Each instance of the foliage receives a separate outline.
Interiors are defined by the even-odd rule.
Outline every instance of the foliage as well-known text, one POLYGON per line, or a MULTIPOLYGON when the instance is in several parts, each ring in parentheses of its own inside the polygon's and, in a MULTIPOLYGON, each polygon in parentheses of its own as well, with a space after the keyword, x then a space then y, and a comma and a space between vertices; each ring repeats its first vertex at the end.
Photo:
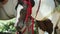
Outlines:
POLYGON ((16 31, 15 26, 14 28, 14 24, 15 23, 11 22, 6 24, 2 23, 3 24, 2 29, 0 27, 1 31, 0 32, 7 32, 12 33, 16 31))
POLYGON ((56 7, 54 11, 58 11, 56 12, 60 13, 60 5, 57 6, 59 7, 56 7))

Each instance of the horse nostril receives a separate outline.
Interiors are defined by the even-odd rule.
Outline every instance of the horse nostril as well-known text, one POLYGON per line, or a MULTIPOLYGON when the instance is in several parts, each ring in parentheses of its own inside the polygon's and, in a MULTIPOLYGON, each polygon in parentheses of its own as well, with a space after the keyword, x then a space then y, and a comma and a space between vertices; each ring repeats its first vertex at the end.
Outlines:
POLYGON ((22 27, 17 24, 14 25, 16 29, 21 29, 22 27))

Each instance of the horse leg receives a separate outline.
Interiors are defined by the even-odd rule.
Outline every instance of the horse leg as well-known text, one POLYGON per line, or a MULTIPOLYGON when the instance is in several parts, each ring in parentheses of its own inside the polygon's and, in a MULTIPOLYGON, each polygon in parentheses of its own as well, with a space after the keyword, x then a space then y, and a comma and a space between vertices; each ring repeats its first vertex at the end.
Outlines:
POLYGON ((53 31, 49 34, 53 33, 51 34, 56 34, 56 30, 55 27, 56 23, 53 23, 53 31))
POLYGON ((53 23, 53 30, 52 34, 57 34, 56 29, 58 29, 58 26, 56 24, 58 23, 53 23))

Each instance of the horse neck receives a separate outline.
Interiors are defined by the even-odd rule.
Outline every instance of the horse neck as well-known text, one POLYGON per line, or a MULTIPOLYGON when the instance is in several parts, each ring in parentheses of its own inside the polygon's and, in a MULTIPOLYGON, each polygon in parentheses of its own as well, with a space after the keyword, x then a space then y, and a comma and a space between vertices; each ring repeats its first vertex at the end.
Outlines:
MULTIPOLYGON (((44 17, 51 13, 55 7, 54 0, 41 0, 41 3, 39 11, 37 15, 39 15, 37 17, 38 19, 43 19, 43 17, 44 17), (51 3, 50 4, 50 2, 51 2, 51 3), (53 5, 53 6, 52 7, 52 5, 53 5), (47 13, 46 14, 46 12, 47 12, 47 13), (41 17, 42 18, 40 18, 40 17, 41 17)), ((35 18, 36 12, 38 8, 39 2, 39 0, 35 0, 35 4, 36 3, 32 10, 32 14, 33 18, 35 18)))

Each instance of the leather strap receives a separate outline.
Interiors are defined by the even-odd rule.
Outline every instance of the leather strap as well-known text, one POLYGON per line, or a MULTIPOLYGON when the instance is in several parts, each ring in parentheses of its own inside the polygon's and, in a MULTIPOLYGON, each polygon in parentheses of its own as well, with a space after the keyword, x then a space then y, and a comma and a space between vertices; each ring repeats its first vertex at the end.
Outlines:
POLYGON ((39 2, 38 9, 37 9, 35 18, 36 18, 40 8, 41 0, 39 0, 39 2))

